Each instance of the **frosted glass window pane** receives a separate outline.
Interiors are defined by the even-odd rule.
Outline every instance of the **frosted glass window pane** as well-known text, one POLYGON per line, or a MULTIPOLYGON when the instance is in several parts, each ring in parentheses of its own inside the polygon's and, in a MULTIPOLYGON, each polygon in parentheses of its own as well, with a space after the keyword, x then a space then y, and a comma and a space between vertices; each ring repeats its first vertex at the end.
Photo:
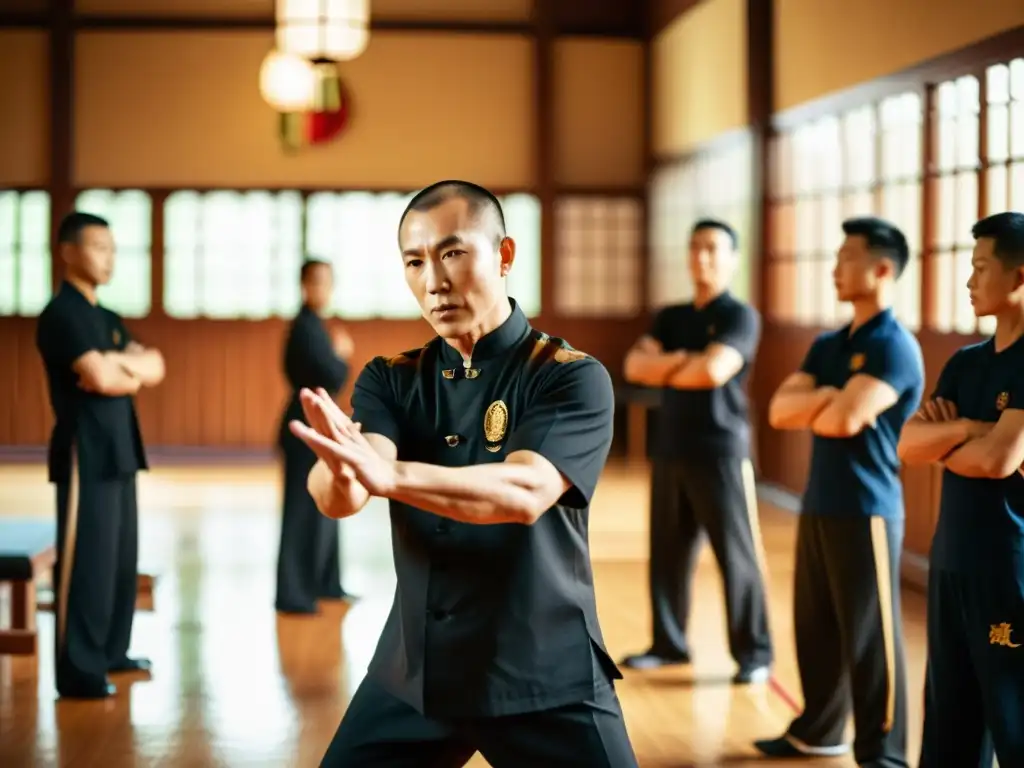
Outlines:
POLYGON ((952 252, 943 252, 934 255, 934 290, 933 301, 935 309, 935 329, 941 332, 949 332, 953 329, 954 315, 954 300, 955 266, 952 252))
POLYGON ((50 201, 48 193, 41 191, 16 192, 12 191, 0 191, 0 316, 35 316, 41 311, 52 296, 52 260, 49 246, 50 216, 50 201))
POLYGON ((302 198, 299 192, 235 191, 216 191, 203 194, 184 191, 170 194, 165 209, 165 308, 169 315, 182 318, 195 317, 262 319, 276 315, 290 316, 298 309, 298 292, 296 288, 302 243, 301 216, 302 198))
POLYGON ((527 317, 537 317, 541 311, 541 207, 539 199, 532 195, 524 194, 515 194, 504 197, 501 201, 505 217, 507 234, 516 242, 516 258, 511 271, 506 279, 508 294, 515 299, 527 317))
POLYGON ((969 293, 966 286, 972 270, 971 266, 972 250, 961 249, 955 252, 954 260, 953 291, 954 318, 953 323, 953 330, 966 334, 975 332, 976 326, 976 318, 969 297, 969 293))

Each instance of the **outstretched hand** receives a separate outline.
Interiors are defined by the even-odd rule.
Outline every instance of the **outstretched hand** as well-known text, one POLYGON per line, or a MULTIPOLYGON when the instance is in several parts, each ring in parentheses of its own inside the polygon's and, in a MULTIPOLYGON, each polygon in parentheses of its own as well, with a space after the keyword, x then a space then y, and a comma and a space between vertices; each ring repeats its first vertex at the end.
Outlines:
POLYGON ((357 480, 371 495, 386 496, 395 486, 395 471, 394 464, 380 455, 361 432, 361 425, 353 422, 322 388, 314 392, 304 388, 300 393, 300 399, 307 424, 294 420, 289 425, 291 432, 308 445, 339 479, 357 480))

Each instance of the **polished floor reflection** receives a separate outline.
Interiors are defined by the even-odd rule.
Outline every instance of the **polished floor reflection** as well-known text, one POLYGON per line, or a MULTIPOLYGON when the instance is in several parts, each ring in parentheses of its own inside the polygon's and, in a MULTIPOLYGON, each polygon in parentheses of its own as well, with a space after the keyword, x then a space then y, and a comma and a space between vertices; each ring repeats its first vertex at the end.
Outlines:
MULTIPOLYGON (((141 566, 157 576, 154 611, 137 615, 131 652, 153 659, 153 677, 119 678, 119 696, 108 702, 55 702, 51 653, 54 621, 49 613, 39 617, 41 658, 0 657, 0 767, 51 766, 86 768, 316 766, 368 664, 392 598, 394 582, 386 507, 378 503, 341 525, 345 587, 362 598, 350 607, 327 603, 319 616, 278 618, 272 608, 279 511, 276 467, 164 467, 140 477, 141 566)), ((698 571, 698 600, 692 621, 696 662, 692 669, 630 675, 618 686, 633 743, 643 768, 760 764, 749 746, 751 739, 784 729, 800 697, 793 657, 791 612, 794 518, 770 507, 761 513, 771 576, 772 618, 780 662, 772 685, 738 689, 726 684, 733 667, 726 648, 719 578, 707 552, 698 571)), ((599 608, 608 644, 614 656, 644 647, 649 619, 644 565, 647 505, 646 472, 613 466, 602 481, 591 517, 599 608)), ((41 467, 0 467, 0 516, 51 516, 52 494, 41 467)), ((912 749, 918 744, 924 648, 922 599, 910 592, 903 598, 909 659, 912 749)), ((853 765, 852 760, 820 760, 821 765, 853 765)), ((486 766, 479 756, 470 765, 486 766)))

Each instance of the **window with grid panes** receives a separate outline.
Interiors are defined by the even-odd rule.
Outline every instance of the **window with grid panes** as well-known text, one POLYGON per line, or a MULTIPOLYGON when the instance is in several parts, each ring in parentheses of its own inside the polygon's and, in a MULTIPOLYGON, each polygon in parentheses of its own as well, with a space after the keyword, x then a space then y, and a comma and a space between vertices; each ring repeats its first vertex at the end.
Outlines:
MULTIPOLYGON (((986 72, 986 115, 987 133, 985 145, 985 155, 982 159, 984 184, 986 192, 982 217, 1009 210, 1024 211, 1024 58, 1017 58, 1007 63, 990 66, 986 72)), ((995 318, 990 316, 977 319, 979 332, 990 334, 995 332, 995 318)))
POLYGON ((40 190, 26 191, 0 190, 0 316, 34 316, 39 314, 52 296, 52 262, 50 244, 50 199, 48 193, 40 190))
POLYGON ((559 199, 556 205, 556 232, 559 258, 556 264, 555 311, 565 316, 632 317, 640 311, 640 231, 642 224, 642 209, 639 199, 625 197, 615 198, 576 196, 559 199))
POLYGON ((971 272, 971 260, 974 242, 971 231, 979 213, 980 84, 976 77, 966 76, 939 85, 936 90, 935 115, 937 146, 935 172, 930 181, 933 186, 936 206, 933 259, 934 322, 937 331, 969 334, 979 329, 966 286, 971 272))
MULTIPOLYGON (((406 282, 398 245, 398 225, 402 212, 412 195, 398 192, 318 192, 310 195, 307 202, 305 223, 306 249, 311 256, 333 263, 335 278, 334 313, 347 319, 413 319, 421 317, 420 309, 406 282)), ((507 280, 507 290, 529 318, 540 314, 540 203, 534 195, 510 194, 501 198, 507 233, 516 243, 516 258, 507 280)))
POLYGON ((658 170, 652 179, 649 207, 649 227, 651 258, 648 284, 650 309, 692 299, 693 288, 688 265, 689 238, 693 224, 701 218, 716 218, 729 223, 738 233, 740 254, 737 272, 732 285, 732 293, 746 300, 750 293, 750 254, 756 252, 751 241, 752 171, 751 145, 748 138, 720 149, 700 154, 658 170))
POLYGON ((303 256, 302 228, 303 200, 298 191, 222 191, 200 192, 182 190, 173 193, 166 199, 164 225, 164 308, 169 316, 178 318, 257 319, 294 315, 300 306, 299 271, 303 256))
POLYGON ((907 239, 909 252, 909 259, 903 274, 896 284, 893 308, 896 315, 911 331, 921 328, 921 271, 923 223, 921 216, 922 197, 923 105, 920 94, 911 92, 890 97, 882 101, 879 108, 881 144, 878 214, 900 227, 907 239))
POLYGON ((138 190, 115 191, 103 189, 84 190, 77 196, 75 204, 76 210, 101 216, 109 222, 116 249, 115 265, 111 281, 98 289, 97 294, 100 303, 125 317, 136 318, 147 316, 151 308, 151 263, 152 205, 150 196, 145 192, 138 190))
POLYGON ((849 319, 853 308, 837 301, 832 275, 836 253, 843 239, 842 221, 856 216, 877 215, 892 221, 907 237, 912 254, 906 271, 897 284, 893 310, 911 329, 920 325, 921 177, 923 119, 919 94, 905 93, 839 115, 824 117, 796 128, 776 139, 772 149, 772 238, 767 267, 771 296, 767 314, 778 321, 832 327, 849 319))

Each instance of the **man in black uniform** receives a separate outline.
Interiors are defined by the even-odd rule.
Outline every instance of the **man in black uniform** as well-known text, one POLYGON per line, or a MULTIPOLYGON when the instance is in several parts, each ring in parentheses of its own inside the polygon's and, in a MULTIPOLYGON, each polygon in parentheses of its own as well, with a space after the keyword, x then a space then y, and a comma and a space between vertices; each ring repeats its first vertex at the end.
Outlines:
POLYGON ((79 211, 68 215, 59 226, 58 243, 66 271, 63 283, 38 319, 37 346, 44 362, 55 421, 49 452, 49 479, 57 488, 58 556, 54 572, 57 619, 56 644, 56 687, 63 698, 104 698, 116 692, 106 675, 111 672, 149 670, 149 660, 128 658, 137 589, 138 526, 135 475, 147 465, 132 397, 142 388, 158 384, 164 377, 161 353, 134 342, 119 315, 97 304, 96 290, 111 279, 114 263, 114 243, 106 220, 79 211))
POLYGON ((929 655, 926 674, 924 729, 920 768, 991 765, 990 739, 1002 768, 1024 765, 1024 468, 1024 213, 1009 212, 987 217, 974 226, 973 270, 967 285, 976 316, 994 316, 998 322, 994 338, 958 350, 946 364, 931 398, 905 426, 899 442, 900 457, 908 464, 944 464, 939 518, 930 553, 927 634, 929 655))
POLYGON ((463 766, 477 750, 495 767, 632 768, 636 763, 612 683, 620 675, 606 652, 597 618, 587 537, 589 505, 611 445, 614 401, 610 378, 601 363, 530 327, 521 309, 505 293, 503 280, 514 264, 515 242, 507 236, 500 204, 490 192, 466 182, 447 181, 430 186, 413 197, 399 225, 406 279, 437 336, 420 349, 372 360, 357 378, 353 399, 355 425, 322 393, 302 393, 311 428, 295 421, 291 428, 321 456, 310 476, 310 489, 321 511, 334 518, 356 514, 372 495, 389 499, 397 580, 395 600, 370 667, 324 757, 324 767, 463 766))
POLYGON ((290 421, 303 418, 299 393, 302 388, 323 388, 333 399, 342 390, 349 373, 348 361, 353 351, 351 337, 341 329, 336 330, 333 341, 321 318, 330 306, 333 289, 333 271, 328 261, 308 260, 303 264, 300 274, 303 304, 290 329, 284 353, 284 373, 293 392, 280 425, 278 444, 283 454, 284 473, 283 506, 277 574, 276 610, 286 613, 316 613, 318 599, 341 599, 347 596, 340 583, 340 547, 337 522, 321 515, 307 489, 307 478, 316 461, 316 455, 287 428, 290 421))
POLYGON ((920 347, 914 335, 893 316, 890 302, 909 255, 906 238, 893 224, 873 217, 844 221, 845 240, 839 250, 833 276, 839 300, 853 304, 853 321, 840 329, 823 333, 813 343, 799 371, 786 378, 770 402, 769 421, 774 429, 808 429, 814 434, 810 471, 799 520, 796 548, 794 621, 797 653, 805 706, 782 737, 755 742, 760 752, 773 757, 818 757, 848 752, 844 737, 852 702, 856 734, 853 753, 860 766, 906 767, 906 685, 899 589, 904 527, 904 508, 897 444, 901 428, 919 406, 924 385, 924 368, 920 347))
POLYGON ((706 530, 724 582, 730 650, 739 667, 733 681, 741 684, 767 681, 773 656, 766 601, 764 556, 760 533, 754 475, 750 459, 750 430, 745 385, 759 342, 760 320, 756 310, 729 294, 728 287, 737 262, 738 239, 731 226, 719 221, 702 219, 692 229, 688 260, 696 291, 693 302, 666 307, 656 315, 651 332, 640 339, 625 359, 625 378, 632 383, 664 388, 652 455, 649 580, 653 628, 652 644, 646 652, 626 657, 621 664, 638 670, 691 661, 687 632, 693 575, 706 530))

